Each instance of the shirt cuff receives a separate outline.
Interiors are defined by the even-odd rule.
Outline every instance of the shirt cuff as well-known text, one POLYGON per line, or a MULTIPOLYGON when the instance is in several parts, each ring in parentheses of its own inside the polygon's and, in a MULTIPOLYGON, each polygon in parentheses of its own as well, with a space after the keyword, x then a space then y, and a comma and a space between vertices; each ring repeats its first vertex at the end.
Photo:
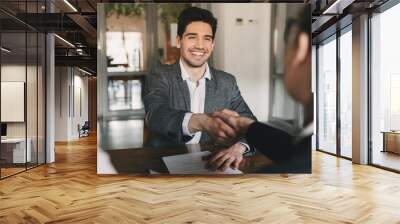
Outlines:
POLYGON ((186 113, 183 120, 182 125, 182 129, 183 135, 188 136, 194 137, 195 133, 190 133, 189 128, 188 129, 189 122, 193 114, 194 113, 186 113))
POLYGON ((243 142, 238 142, 241 144, 245 146, 246 148, 246 150, 242 153, 244 154, 250 152, 250 150, 251 150, 249 145, 248 144, 243 142))

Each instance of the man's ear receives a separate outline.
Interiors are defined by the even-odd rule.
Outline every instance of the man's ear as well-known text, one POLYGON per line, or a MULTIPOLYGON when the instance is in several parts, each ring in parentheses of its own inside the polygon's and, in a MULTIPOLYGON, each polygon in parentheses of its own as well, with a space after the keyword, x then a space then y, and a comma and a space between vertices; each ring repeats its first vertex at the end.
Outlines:
POLYGON ((297 66, 304 62, 308 56, 309 47, 310 42, 309 37, 306 33, 302 32, 299 35, 298 39, 297 48, 295 55, 293 59, 293 65, 296 66, 297 66))
POLYGON ((179 48, 181 47, 180 40, 180 38, 178 34, 176 37, 176 47, 179 48))

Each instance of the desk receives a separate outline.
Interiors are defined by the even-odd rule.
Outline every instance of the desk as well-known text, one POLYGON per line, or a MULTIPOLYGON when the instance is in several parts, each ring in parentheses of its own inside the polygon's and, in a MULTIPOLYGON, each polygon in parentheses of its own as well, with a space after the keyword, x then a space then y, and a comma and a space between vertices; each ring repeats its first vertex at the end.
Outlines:
MULTIPOLYGON (((184 144, 153 148, 147 147, 134 149, 106 150, 105 151, 109 158, 110 162, 115 169, 115 173, 134 174, 149 174, 148 171, 150 169, 163 174, 168 174, 168 170, 163 161, 162 157, 180 154, 190 153, 188 147, 184 144)), ((255 156, 244 158, 240 165, 239 169, 244 173, 256 173, 262 168, 273 165, 273 162, 258 151, 255 156)), ((199 151, 214 151, 218 149, 216 146, 207 144, 197 144, 199 151)), ((107 164, 101 164, 107 162, 98 158, 99 163, 98 166, 107 166, 107 164)), ((102 154, 104 153, 98 153, 98 156, 102 154)), ((98 174, 102 174, 101 170, 98 174)))
POLYGON ((6 164, 7 163, 21 163, 30 162, 31 160, 31 145, 32 143, 30 138, 24 139, 26 138, 7 138, 1 140, 1 154, 2 158, 0 159, 4 159, 6 164), (25 142, 27 142, 28 143, 25 152, 25 142), (26 159, 27 157, 27 161, 25 161, 26 159))
POLYGON ((398 131, 390 131, 386 132, 380 132, 383 133, 383 152, 390 152, 400 154, 400 132, 398 131))

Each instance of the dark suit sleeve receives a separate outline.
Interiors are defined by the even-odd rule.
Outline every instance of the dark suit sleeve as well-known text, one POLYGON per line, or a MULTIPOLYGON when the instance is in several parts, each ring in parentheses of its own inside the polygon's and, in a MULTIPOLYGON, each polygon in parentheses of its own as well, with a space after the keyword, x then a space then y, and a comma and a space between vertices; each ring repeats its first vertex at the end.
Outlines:
POLYGON ((311 135, 294 141, 296 138, 281 130, 259 122, 254 122, 249 128, 247 134, 247 139, 249 143, 255 145, 258 151, 262 153, 275 162, 275 166, 266 167, 257 172, 266 173, 311 173, 312 168, 311 164, 311 135))
POLYGON ((282 161, 289 160, 299 152, 301 151, 294 149, 297 147, 293 143, 294 137, 283 131, 260 122, 254 122, 249 128, 246 137, 249 143, 257 148, 257 151, 261 152, 269 158, 277 162, 282 161))
POLYGON ((144 96, 144 102, 146 114, 146 123, 151 132, 157 133, 162 135, 176 142, 181 142, 186 140, 182 132, 182 124, 184 116, 187 111, 172 109, 169 105, 169 86, 168 82, 165 77, 158 72, 151 72, 146 79, 146 84, 144 96))

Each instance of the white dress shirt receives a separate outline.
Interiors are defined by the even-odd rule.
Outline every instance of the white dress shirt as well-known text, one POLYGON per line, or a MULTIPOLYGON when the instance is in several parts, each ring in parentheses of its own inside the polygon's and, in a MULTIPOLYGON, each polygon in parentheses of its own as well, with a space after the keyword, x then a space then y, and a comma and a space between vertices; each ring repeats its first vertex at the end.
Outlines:
POLYGON ((211 79, 211 75, 210 73, 208 64, 206 62, 206 68, 205 72, 201 78, 197 82, 190 80, 190 76, 184 67, 182 62, 180 59, 180 66, 182 79, 187 83, 190 95, 190 109, 191 113, 186 113, 183 120, 182 125, 183 134, 187 136, 193 136, 191 140, 185 143, 188 144, 194 144, 199 143, 201 136, 201 132, 191 133, 188 128, 189 121, 193 113, 204 113, 205 96, 206 84, 206 79, 211 79))

